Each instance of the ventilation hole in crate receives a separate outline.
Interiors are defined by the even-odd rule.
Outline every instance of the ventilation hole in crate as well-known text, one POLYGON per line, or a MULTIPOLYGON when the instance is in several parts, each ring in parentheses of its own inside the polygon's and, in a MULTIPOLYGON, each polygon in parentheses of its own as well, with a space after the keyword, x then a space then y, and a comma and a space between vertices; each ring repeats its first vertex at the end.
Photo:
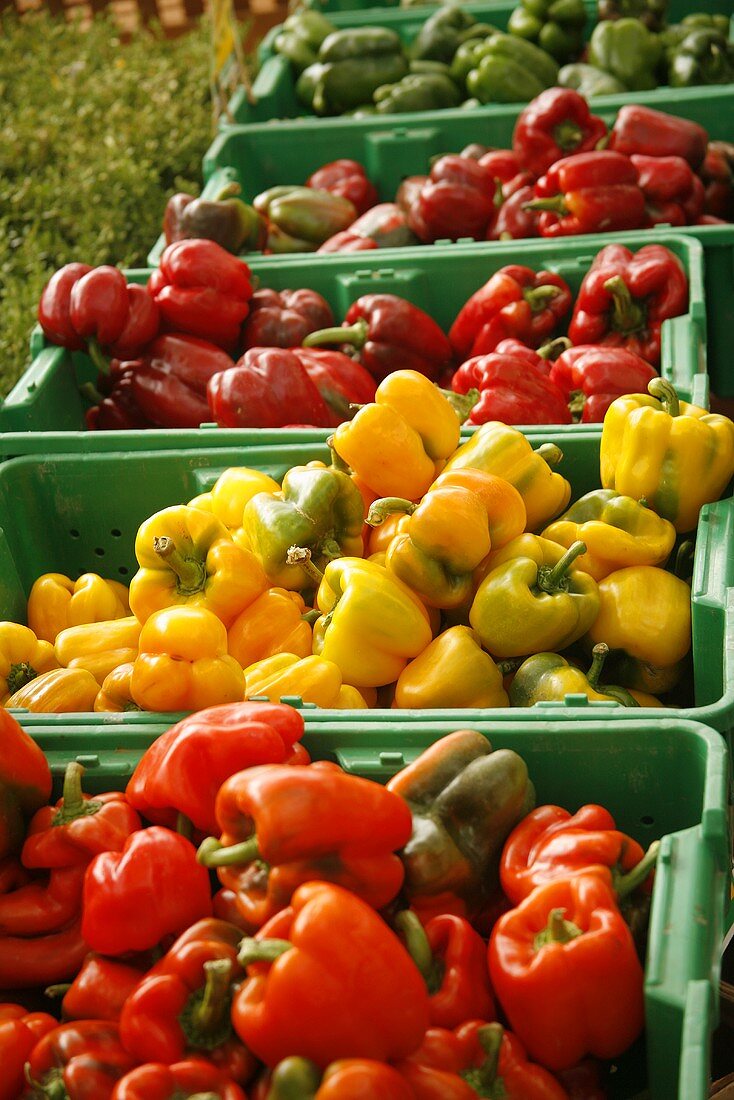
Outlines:
POLYGON ((95 555, 99 557, 103 557, 105 555, 105 551, 102 547, 97 547, 94 551, 95 555))
POLYGON ((127 576, 129 572, 129 571, 128 567, 122 566, 118 568, 118 573, 122 576, 127 576))
POLYGON ((651 827, 654 823, 654 818, 649 815, 644 815, 640 820, 642 825, 647 827, 651 827))
POLYGON ((69 534, 71 538, 78 539, 80 536, 80 532, 76 529, 70 529, 69 534))
POLYGON ((120 529, 114 528, 110 532, 113 537, 117 538, 121 537, 122 533, 120 529))

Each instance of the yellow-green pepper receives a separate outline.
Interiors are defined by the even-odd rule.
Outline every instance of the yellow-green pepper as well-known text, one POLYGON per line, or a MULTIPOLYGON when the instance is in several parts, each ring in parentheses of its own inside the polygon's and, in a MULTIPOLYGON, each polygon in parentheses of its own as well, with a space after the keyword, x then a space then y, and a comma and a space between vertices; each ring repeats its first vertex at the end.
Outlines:
POLYGON ((440 634, 413 660, 406 666, 397 681, 393 707, 399 709, 452 708, 495 708, 508 706, 508 697, 503 687, 502 671, 481 647, 476 633, 467 626, 454 626, 440 634))

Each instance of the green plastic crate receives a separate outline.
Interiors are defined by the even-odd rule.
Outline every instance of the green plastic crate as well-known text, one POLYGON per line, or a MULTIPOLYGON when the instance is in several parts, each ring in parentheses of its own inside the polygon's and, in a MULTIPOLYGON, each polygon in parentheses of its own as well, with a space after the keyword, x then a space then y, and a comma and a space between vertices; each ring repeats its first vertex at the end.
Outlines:
MULTIPOLYGON (((375 9, 373 18, 376 22, 384 18, 385 10, 400 7, 396 0, 304 0, 304 7, 328 13, 353 12, 360 12, 370 9, 375 9)), ((692 4, 690 0, 671 0, 668 11, 668 23, 677 22, 694 9, 712 13, 731 14, 730 0, 703 0, 699 3, 692 4)), ((427 18, 437 5, 428 5, 418 8, 427 18)), ((587 6, 591 15, 596 14, 596 0, 587 0, 587 6)), ((487 0, 485 7, 490 8, 492 0, 487 0)))
MULTIPOLYGON (((721 738, 701 725, 666 717, 652 728, 648 719, 615 725, 584 716, 572 724, 544 720, 531 711, 522 720, 497 726, 491 721, 461 722, 486 734, 496 748, 512 748, 524 757, 537 790, 538 804, 549 802, 575 810, 582 804, 595 801, 611 809, 620 828, 647 846, 654 838, 662 839, 653 895, 646 974, 646 1038, 616 1063, 606 1082, 611 1100, 633 1100, 649 1081, 651 1100, 703 1100, 708 1094, 711 1035, 717 1020, 717 993, 728 879, 727 754, 721 738)), ((304 742, 314 758, 334 760, 350 772, 383 782, 437 739, 457 727, 452 721, 406 724, 391 717, 373 720, 357 729, 348 721, 322 727, 309 711, 304 742)), ((119 731, 109 727, 94 734, 68 721, 57 727, 34 730, 34 736, 47 754, 58 786, 67 761, 77 759, 86 766, 85 787, 91 792, 123 787, 152 737, 150 728, 126 727, 123 747, 119 747, 119 731)))
MULTIPOLYGON (((513 262, 560 273, 576 292, 598 248, 612 240, 627 240, 625 235, 610 235, 594 247, 587 238, 574 238, 563 242, 535 240, 500 244, 491 250, 476 244, 459 248, 390 250, 389 255, 380 250, 356 254, 341 253, 329 258, 329 263, 314 264, 312 257, 302 255, 273 262, 272 258, 252 257, 252 267, 262 285, 282 289, 305 285, 321 293, 330 303, 337 318, 342 319, 351 303, 362 294, 376 292, 399 294, 425 309, 447 331, 465 300, 502 266, 513 262)), ((0 407, 0 432, 69 430, 77 431, 84 428, 84 411, 88 404, 79 391, 80 384, 94 379, 97 373, 87 355, 45 345, 39 328, 32 339, 33 360, 30 367, 0 407)), ((706 345, 706 314, 703 286, 703 251, 699 242, 689 237, 667 235, 666 245, 679 256, 688 273, 690 288, 689 313, 663 323, 662 373, 674 383, 683 397, 707 406, 706 345)), ((146 439, 172 437, 171 431, 150 430, 140 434, 146 439)), ((13 440, 0 441, 0 453, 12 454, 13 440)), ((577 426, 552 429, 561 435, 579 430, 577 426)), ((148 271, 130 273, 136 281, 146 281, 148 271)))

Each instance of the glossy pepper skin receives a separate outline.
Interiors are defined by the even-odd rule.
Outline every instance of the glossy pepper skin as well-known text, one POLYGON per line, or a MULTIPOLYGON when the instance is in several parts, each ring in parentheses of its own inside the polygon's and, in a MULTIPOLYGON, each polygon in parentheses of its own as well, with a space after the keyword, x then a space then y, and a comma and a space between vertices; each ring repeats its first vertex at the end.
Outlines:
POLYGON ((703 27, 692 27, 673 51, 668 68, 668 79, 671 87, 684 87, 725 84, 734 81, 734 50, 728 38, 728 29, 722 33, 715 27, 703 27))
POLYGON ((535 198, 535 193, 532 185, 526 185, 508 197, 501 205, 487 235, 488 240, 502 240, 534 238, 539 236, 539 216, 537 212, 529 208, 535 198))
POLYGON ((671 522, 680 534, 696 529, 701 506, 718 499, 734 473, 734 424, 727 418, 679 401, 673 387, 662 379, 654 379, 648 386, 649 395, 637 394, 619 398, 611 405, 605 419, 601 442, 600 465, 602 486, 639 499, 644 498, 656 513, 671 522))
POLYGON ((39 640, 30 628, 14 622, 0 622, 0 704, 4 705, 10 696, 31 681, 40 673, 46 672, 58 667, 53 645, 47 641, 39 640))
POLYGON ((555 331, 571 307, 572 296, 569 286, 561 276, 547 271, 537 271, 518 265, 507 265, 495 273, 488 282, 471 296, 459 312, 449 332, 449 340, 456 355, 466 358, 487 354, 494 351, 502 340, 515 337, 530 347, 540 347, 555 331))
POLYGON ((127 786, 126 795, 130 803, 150 821, 174 829, 179 815, 184 814, 197 830, 207 833, 216 832, 215 802, 219 787, 232 775, 253 766, 290 762, 304 729, 302 715, 293 708, 276 704, 243 702, 209 708, 191 715, 172 727, 154 741, 142 756, 127 786))
POLYGON ((594 150, 607 133, 606 125, 601 118, 591 115, 588 104, 582 95, 572 89, 555 87, 544 91, 520 112, 513 132, 512 145, 520 164, 536 178, 545 174, 556 161, 570 155, 594 150))
POLYGON ((496 422, 489 422, 478 429, 471 438, 454 452, 446 464, 445 472, 468 468, 474 468, 506 479, 518 489, 525 503, 528 531, 536 530, 565 508, 571 497, 571 487, 565 478, 553 471, 553 467, 562 457, 562 452, 554 445, 534 451, 524 436, 515 428, 496 422))
POLYGON ((581 0, 524 0, 513 12, 508 23, 508 29, 510 33, 535 43, 560 63, 576 59, 583 48, 583 29, 587 20, 586 10, 581 0))
POLYGON ((572 64, 564 65, 559 72, 558 81, 559 86, 575 90, 586 99, 594 98, 599 95, 614 95, 626 92, 626 88, 620 80, 597 67, 583 63, 578 62, 572 64))
POLYGON ((136 711, 140 709, 133 699, 131 691, 131 681, 134 664, 134 660, 117 666, 104 679, 94 702, 93 708, 95 712, 115 712, 136 711))
POLYGON ((184 1100, 188 1097, 206 1097, 214 1100, 246 1100, 245 1093, 228 1075, 215 1066, 196 1058, 182 1061, 169 1066, 156 1062, 150 1062, 135 1068, 118 1081, 109 1100, 184 1100))
POLYGON ((320 45, 317 63, 304 70, 295 87, 299 100, 319 115, 338 114, 369 103, 376 88, 401 79, 409 70, 400 39, 394 31, 378 27, 362 27, 332 32, 320 45))
POLYGON ((146 973, 143 969, 90 953, 70 986, 49 987, 46 991, 47 996, 54 992, 63 993, 61 1008, 64 1020, 86 1020, 91 1019, 118 1022, 122 1008, 127 998, 146 973))
POLYGON ((19 689, 4 702, 7 709, 20 708, 37 713, 68 713, 91 711, 100 686, 91 672, 83 668, 58 668, 41 674, 19 689))
POLYGON ((70 981, 78 972, 89 949, 81 934, 81 922, 78 918, 60 930, 37 936, 0 936, 0 987, 7 989, 18 989, 43 987, 47 984, 70 981))
POLYGON ((656 69, 662 58, 662 43, 657 35, 650 32, 640 21, 630 18, 624 18, 616 21, 603 21, 597 24, 591 36, 588 51, 588 61, 619 79, 631 91, 651 90, 657 87, 656 69))
POLYGON ((213 241, 202 239, 188 239, 168 245, 161 256, 159 269, 149 279, 148 290, 154 299, 166 324, 174 330, 193 335, 227 349, 234 347, 238 341, 241 325, 249 311, 249 302, 253 292, 248 266, 213 241))
POLYGON ((326 882, 306 882, 294 894, 291 907, 274 918, 254 941, 244 940, 239 957, 242 964, 248 967, 248 979, 235 995, 232 1014, 234 1028, 253 1053, 271 1066, 293 1053, 308 1058, 323 1068, 339 1058, 365 1058, 385 1061, 403 1058, 418 1047, 429 1021, 428 996, 423 978, 400 941, 369 906, 345 889, 326 882), (310 1012, 314 981, 318 981, 322 992, 319 1013, 310 1012), (371 963, 367 969, 352 946, 358 941, 370 955, 371 963))
POLYGON ((489 967, 492 984, 510 1023, 532 1057, 551 1070, 567 1069, 589 1054, 606 1060, 622 1054, 640 1034, 644 1025, 643 974, 630 931, 617 908, 609 871, 603 867, 541 886, 512 910, 499 919, 492 932, 489 948, 489 967), (547 1027, 550 1012, 556 1025, 547 1027))
MULTIPOLYGON (((44 753, 11 715, 4 709, 0 709, 0 738, 2 745, 2 759, 0 765, 0 858, 20 851, 24 841, 27 822, 38 809, 48 802, 51 792, 51 772, 44 753)), ((12 982, 7 987, 12 989, 12 982)))
POLYGON ((412 1092, 397 1070, 385 1064, 367 1059, 345 1058, 332 1063, 323 1075, 314 1063, 300 1057, 287 1057, 259 1082, 252 1095, 253 1100, 287 1100, 296 1096, 300 1100, 369 1100, 377 1095, 384 1100, 414 1100, 412 1092))
POLYGON ((326 37, 337 28, 320 12, 303 10, 290 16, 284 22, 279 34, 275 37, 273 45, 276 52, 288 58, 297 73, 316 61, 319 47, 326 37))
MULTIPOLYGON (((400 196, 400 190, 395 203, 379 203, 357 219, 347 230, 335 235, 318 248, 318 253, 328 253, 342 251, 357 251, 373 249, 379 247, 399 247, 418 243, 417 239, 408 227, 406 211, 397 203, 400 196)), ((427 181, 427 177, 420 177, 422 181, 427 181)))
POLYGON ((563 657, 555 653, 537 653, 527 658, 516 671, 510 689, 510 705, 518 707, 529 707, 541 702, 564 700, 567 694, 583 694, 591 701, 614 701, 626 707, 640 706, 632 694, 623 688, 599 683, 604 661, 609 651, 605 643, 599 643, 593 650, 593 662, 588 672, 584 673, 579 669, 570 665, 563 657))
POLYGON ((109 673, 118 665, 135 659, 140 633, 140 624, 133 614, 105 622, 92 623, 66 628, 57 636, 54 648, 57 661, 69 671, 91 673, 99 685, 109 673))
POLYGON ((481 396, 471 410, 466 423, 472 425, 500 421, 506 424, 571 424, 571 414, 564 394, 544 370, 531 367, 525 358, 511 354, 495 352, 490 354, 474 356, 463 363, 453 376, 451 384, 453 392, 470 395, 476 388, 481 396))
POLYGON ((250 301, 250 313, 243 328, 242 345, 245 350, 254 347, 295 347, 300 345, 304 337, 313 331, 333 324, 333 316, 330 306, 322 296, 315 291, 306 289, 276 291, 268 288, 256 290, 250 301))
POLYGON ((267 698, 274 701, 299 697, 305 703, 312 703, 322 708, 341 709, 365 709, 367 704, 356 688, 343 684, 341 672, 335 663, 313 654, 299 659, 295 654, 281 653, 244 668, 247 699, 267 698))
POLYGON ((395 851, 404 845, 411 833, 411 813, 400 799, 374 782, 343 773, 330 763, 320 762, 296 769, 274 765, 253 768, 233 776, 222 785, 216 808, 222 840, 208 839, 199 850, 200 862, 217 868, 221 884, 235 892, 239 911, 250 928, 257 929, 290 904, 300 884, 313 880, 336 881, 379 910, 395 897, 403 882, 403 866, 395 851))
POLYGON ((388 375, 397 370, 414 370, 435 381, 451 359, 451 349, 447 339, 437 324, 422 310, 402 298, 387 293, 361 296, 349 307, 342 328, 333 328, 310 334, 303 342, 306 347, 316 347, 325 344, 342 344, 358 349, 358 361, 380 382, 388 375))
POLYGON ((654 368, 636 352, 626 347, 599 346, 589 343, 569 348, 559 356, 550 369, 550 379, 560 390, 565 397, 573 414, 582 423, 602 423, 608 407, 617 397, 633 392, 641 392, 657 374, 654 368))
POLYGON ((154 947, 166 936, 178 933, 195 921, 210 915, 211 909, 208 874, 196 861, 196 849, 182 836, 157 825, 132 833, 121 852, 107 852, 96 856, 88 866, 84 885, 82 933, 90 948, 103 954, 117 956, 154 947))
POLYGON ((534 791, 523 760, 510 750, 493 751, 487 739, 475 731, 462 730, 441 739, 389 781, 388 790, 403 797, 413 813, 413 834, 401 853, 405 868, 404 893, 420 916, 448 912, 471 918, 497 890, 497 864, 500 848, 513 826, 534 805, 534 791))
POLYGON ((410 208, 407 221, 410 228, 423 243, 432 243, 439 239, 457 240, 464 238, 483 239, 494 212, 494 197, 495 187, 490 173, 476 161, 457 155, 448 155, 439 159, 431 168, 428 182, 418 193, 410 208))
POLYGON ((573 568, 575 560, 586 548, 582 542, 573 543, 556 565, 541 564, 529 557, 518 557, 494 568, 484 579, 478 589, 470 610, 470 623, 479 636, 483 646, 494 656, 502 658, 516 657, 541 649, 563 648, 580 638, 594 622, 599 610, 599 597, 596 583, 589 575, 573 568))
POLYGON ((611 132, 609 148, 627 156, 638 154, 661 157, 678 156, 684 158, 695 171, 705 159, 708 137, 706 130, 695 122, 652 109, 645 106, 629 104, 620 109, 611 132))
POLYGON ((411 47, 411 58, 418 60, 430 60, 449 63, 460 45, 464 42, 477 37, 484 37, 493 29, 484 24, 478 23, 471 14, 456 6, 444 5, 434 12, 423 24, 411 47))
POLYGON ((48 1032, 33 1049, 27 1062, 26 1075, 33 1083, 38 1085, 42 1096, 44 1086, 52 1088, 59 1094, 59 1084, 63 1085, 68 1100, 86 1100, 90 1097, 109 1098, 116 1082, 134 1066, 134 1060, 121 1044, 117 1024, 108 1021, 86 1020, 63 1024, 48 1032))
POLYGON ((527 515, 522 496, 514 486, 503 477, 494 475, 471 467, 456 467, 439 474, 432 488, 440 488, 448 486, 456 486, 464 488, 476 495, 483 503, 486 511, 492 548, 497 550, 506 545, 525 530, 527 515))
POLYGON ((477 98, 480 103, 526 103, 557 82, 558 65, 550 55, 531 42, 511 34, 496 33, 476 45, 472 51, 471 59, 472 65, 466 77, 466 87, 468 95, 477 98))
MULTIPOLYGON (((360 216, 376 204, 378 200, 377 190, 367 177, 363 166, 354 160, 342 158, 322 166, 306 180, 306 187, 325 190, 350 201, 360 216)), ((324 327, 331 322, 326 321, 316 327, 324 327)))
POLYGON ((476 633, 466 626, 454 626, 442 632, 415 658, 410 661, 397 680, 393 708, 400 709, 490 708, 509 706, 508 699, 502 683, 502 675, 492 659, 482 648, 476 633))
POLYGON ((177 193, 169 199, 164 213, 163 228, 166 246, 180 240, 192 238, 212 240, 230 253, 236 254, 263 249, 267 233, 265 223, 257 211, 240 198, 241 188, 237 182, 229 181, 215 195, 207 199, 195 197, 185 193, 177 193))
POLYGON ((540 236, 553 237, 641 228, 645 218, 645 204, 644 195, 638 183, 638 173, 627 157, 609 150, 602 150, 576 154, 557 161, 535 185, 536 200, 529 207, 541 212, 538 223, 540 236))
POLYGON ((329 561, 344 555, 361 554, 364 507, 361 495, 348 474, 339 469, 319 463, 291 468, 284 478, 279 493, 258 493, 246 503, 243 515, 243 529, 254 554, 270 583, 287 589, 298 590, 309 586, 309 577, 299 565, 289 565, 286 560, 289 547, 295 546, 307 547, 320 568, 329 561))
POLYGON ((680 225, 696 223, 704 211, 705 189, 701 180, 693 171, 688 163, 681 157, 656 157, 633 154, 630 158, 639 174, 639 183, 646 197, 648 218, 651 225, 661 224, 680 225))
POLYGON ((597 254, 580 287, 569 329, 569 337, 573 343, 622 347, 634 352, 654 367, 660 364, 662 322, 684 313, 688 305, 688 280, 680 260, 663 245, 646 245, 633 255, 624 245, 608 245, 597 254))
POLYGON ((69 318, 74 330, 83 338, 104 346, 112 345, 123 333, 129 317, 129 301, 125 277, 117 268, 105 265, 93 269, 76 281, 71 288, 69 303, 69 318))
POLYGON ((75 581, 62 574, 49 573, 38 577, 31 589, 28 600, 27 613, 28 625, 39 639, 53 644, 60 632, 68 627, 93 622, 107 621, 127 616, 130 612, 127 588, 115 581, 106 580, 94 573, 85 573, 75 581))
POLYGON ((295 353, 289 349, 271 348, 250 348, 235 365, 210 379, 207 394, 211 416, 221 427, 282 427, 294 422, 295 417, 301 423, 323 427, 331 425, 331 417, 327 405, 295 353))
MULTIPOLYGON (((233 367, 234 363, 230 355, 210 340, 179 332, 163 334, 151 344, 143 358, 133 366, 130 376, 130 387, 136 407, 151 424, 166 428, 196 427, 210 419, 207 401, 207 386, 212 377, 233 367)), ((110 396, 115 397, 123 383, 123 378, 110 396)))
POLYGON ((47 877, 35 879, 25 885, 21 885, 0 897, 0 934, 6 939, 15 936, 40 937, 57 932, 67 927, 78 917, 85 869, 83 863, 73 867, 50 870, 47 877))
POLYGON ((23 1006, 4 1002, 0 1006, 0 1063, 3 1069, 3 1076, 0 1082, 0 1100, 15 1100, 22 1095, 25 1083, 24 1066, 33 1049, 45 1034, 56 1027, 59 1022, 47 1013, 30 1013, 23 1006))
POLYGON ((304 602, 298 593, 279 588, 270 588, 237 617, 228 632, 228 651, 243 668, 279 653, 290 653, 300 657, 309 656, 312 648, 312 627, 304 615, 306 611, 304 602))
POLYGON ((84 276, 93 270, 91 266, 79 263, 70 263, 57 270, 44 288, 39 303, 37 316, 46 338, 51 342, 71 350, 82 350, 85 346, 85 341, 73 325, 70 314, 70 299, 73 286, 84 276))
POLYGON ((375 379, 361 364, 342 352, 318 348, 301 348, 294 351, 305 371, 318 390, 329 411, 331 425, 335 426, 354 417, 354 406, 368 403, 374 400, 376 389, 375 379))
POLYGON ((462 99, 460 90, 446 71, 419 71, 409 73, 398 82, 383 85, 375 91, 374 98, 377 114, 396 114, 427 110, 434 110, 459 107, 462 99))
POLYGON ((586 550, 577 560, 577 567, 590 575, 598 582, 616 570, 632 566, 661 566, 669 557, 675 541, 675 528, 639 501, 610 489, 600 489, 591 492, 580 498, 562 515, 543 531, 543 537, 567 548, 579 539, 585 543, 586 550))
POLYGON ((240 702, 244 696, 244 677, 238 663, 227 654, 227 639, 225 627, 216 616, 205 608, 174 606, 155 612, 149 617, 141 631, 139 656, 135 660, 131 680, 131 692, 134 700, 142 709, 161 711, 195 711, 221 703, 240 702))
POLYGON ((336 233, 347 229, 358 217, 358 209, 348 199, 328 190, 305 187, 296 187, 283 194, 276 195, 267 203, 268 232, 267 247, 271 252, 315 251, 317 247, 336 233))

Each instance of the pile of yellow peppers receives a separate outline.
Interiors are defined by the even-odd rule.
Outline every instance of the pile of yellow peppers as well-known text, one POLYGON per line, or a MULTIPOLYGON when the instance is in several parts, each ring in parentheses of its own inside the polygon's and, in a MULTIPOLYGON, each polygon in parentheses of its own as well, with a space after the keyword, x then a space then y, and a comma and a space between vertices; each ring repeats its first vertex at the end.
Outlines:
POLYGON ((660 378, 650 383, 650 393, 616 399, 605 418, 601 447, 601 486, 570 505, 571 486, 556 468, 563 456, 553 443, 534 450, 520 431, 498 422, 487 423, 460 445, 460 421, 447 395, 414 371, 398 371, 381 382, 374 403, 365 406, 331 438, 332 461, 291 468, 280 485, 262 471, 228 468, 209 492, 149 517, 137 532, 135 551, 139 569, 128 588, 89 572, 77 580, 50 573, 37 579, 28 598, 27 625, 0 623, 0 687, 3 705, 44 712, 121 711, 181 712, 254 697, 299 698, 324 708, 441 708, 526 706, 578 692, 630 706, 654 706, 685 677, 691 646, 691 612, 685 537, 695 532, 701 506, 719 498, 734 474, 734 423, 678 400, 672 387, 660 378))

